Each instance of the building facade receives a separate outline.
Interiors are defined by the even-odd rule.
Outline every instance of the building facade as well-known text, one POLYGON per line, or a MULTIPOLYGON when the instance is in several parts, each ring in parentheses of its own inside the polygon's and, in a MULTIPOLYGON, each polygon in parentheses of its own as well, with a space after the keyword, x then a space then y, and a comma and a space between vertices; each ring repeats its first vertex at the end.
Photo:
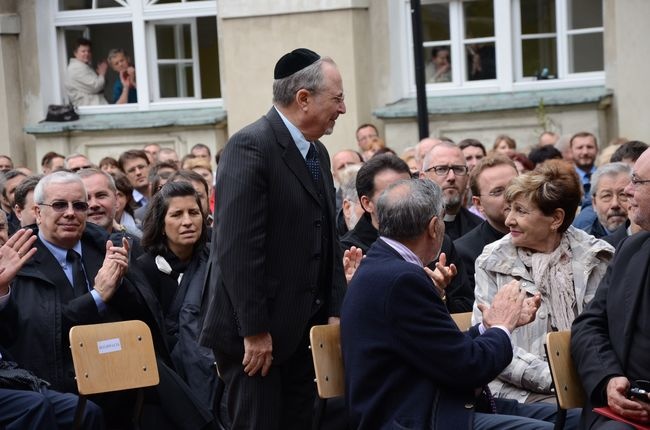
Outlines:
MULTIPOLYGON (((215 150, 224 146, 229 136, 270 108, 273 65, 282 54, 297 47, 307 47, 335 59, 342 72, 347 113, 338 120, 334 134, 323 139, 332 151, 357 146, 354 135, 357 124, 375 122, 388 145, 399 152, 418 142, 410 0, 109 0, 2 0, 0 10, 0 153, 10 154, 17 163, 40 171, 40 156, 51 150, 66 154, 80 151, 95 160, 153 142, 176 149, 181 154, 200 141, 215 150), (78 36, 92 40, 95 63, 105 58, 111 49, 122 48, 128 54, 137 74, 137 103, 112 105, 114 83, 120 76, 108 68, 104 94, 107 105, 78 107, 81 120, 61 123, 43 122, 48 105, 67 103, 65 80, 73 45, 78 36)), ((497 134, 512 135, 522 151, 533 145, 544 129, 563 135, 585 130, 598 135, 601 146, 618 136, 650 141, 647 102, 650 90, 642 75, 650 60, 645 42, 650 34, 643 18, 650 15, 650 2, 639 0, 422 0, 422 52, 426 61, 425 73, 431 135, 456 139, 475 137, 490 146, 497 134)))

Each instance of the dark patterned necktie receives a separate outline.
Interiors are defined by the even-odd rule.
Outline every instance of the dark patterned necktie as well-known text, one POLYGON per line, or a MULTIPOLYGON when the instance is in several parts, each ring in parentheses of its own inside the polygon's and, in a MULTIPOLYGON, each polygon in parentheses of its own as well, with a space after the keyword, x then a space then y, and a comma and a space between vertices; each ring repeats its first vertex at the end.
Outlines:
POLYGON ((67 253, 67 261, 70 265, 72 270, 74 293, 75 291, 75 298, 80 296, 88 291, 86 279, 83 269, 81 257, 76 251, 70 249, 67 253))
POLYGON ((310 142, 310 147, 307 154, 306 159, 306 164, 310 173, 315 184, 318 184, 320 180, 320 165, 317 151, 314 144, 310 142))
POLYGON ((497 409, 495 399, 488 385, 485 385, 482 390, 485 397, 487 401, 489 407, 492 414, 496 414, 497 413, 497 409))

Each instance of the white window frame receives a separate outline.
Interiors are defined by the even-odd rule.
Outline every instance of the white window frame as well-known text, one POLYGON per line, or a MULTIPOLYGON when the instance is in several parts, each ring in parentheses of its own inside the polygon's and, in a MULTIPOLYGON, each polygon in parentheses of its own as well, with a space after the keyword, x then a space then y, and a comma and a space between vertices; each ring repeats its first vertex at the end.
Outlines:
POLYGON ((113 0, 123 5, 114 7, 68 11, 58 11, 58 0, 46 0, 43 7, 37 8, 37 34, 39 50, 39 64, 43 64, 42 70, 50 69, 51 73, 41 73, 41 87, 45 89, 42 94, 44 103, 63 103, 65 91, 63 84, 68 61, 63 34, 58 30, 62 27, 84 27, 89 25, 119 23, 130 23, 132 27, 134 57, 138 59, 136 66, 138 77, 138 103, 118 105, 84 106, 77 107, 80 113, 89 113, 146 111, 191 108, 224 107, 223 98, 200 99, 200 71, 198 63, 198 39, 196 35, 196 19, 202 17, 217 17, 217 0, 189 1, 182 0, 176 3, 156 4, 151 0, 113 0), (150 70, 152 64, 156 64, 155 40, 152 51, 147 30, 158 22, 181 22, 192 22, 194 66, 195 97, 158 99, 150 100, 152 88, 159 88, 157 72, 153 75, 150 70))
MULTIPOLYGON (((180 97, 173 98, 169 97, 164 99, 164 101, 181 101, 189 99, 193 99, 200 100, 201 88, 198 54, 198 39, 196 21, 195 19, 184 19, 180 20, 162 20, 150 21, 146 23, 148 47, 150 65, 151 89, 154 100, 161 102, 159 80, 159 65, 173 65, 192 64, 192 76, 194 84, 194 96, 180 97), (176 59, 160 59, 154 54, 157 48, 156 29, 156 25, 170 25, 174 26, 175 40, 177 51, 182 50, 182 43, 180 43, 179 27, 183 25, 190 25, 190 33, 192 49, 192 56, 188 60, 176 59)), ((184 92, 185 81, 181 77, 180 72, 178 76, 179 93, 184 92)))
MULTIPOLYGON (((452 68, 452 82, 427 84, 427 95, 432 96, 479 94, 498 92, 521 91, 569 88, 605 85, 605 71, 569 73, 569 39, 571 35, 602 32, 604 27, 568 30, 568 4, 570 0, 556 0, 556 41, 558 61, 558 79, 538 80, 532 78, 522 79, 521 51, 520 0, 493 0, 495 38, 465 39, 464 33, 461 1, 452 0, 434 0, 432 2, 449 3, 451 60, 460 66, 452 68), (496 80, 464 81, 464 75, 466 61, 464 47, 468 41, 495 41, 496 80)), ((396 13, 388 15, 396 22, 390 26, 401 33, 396 36, 391 33, 391 39, 401 40, 400 53, 394 57, 404 65, 398 73, 393 73, 392 86, 402 99, 415 97, 415 86, 412 31, 410 9, 410 0, 402 0, 396 13)), ((425 43, 424 47, 448 44, 435 42, 425 43)))

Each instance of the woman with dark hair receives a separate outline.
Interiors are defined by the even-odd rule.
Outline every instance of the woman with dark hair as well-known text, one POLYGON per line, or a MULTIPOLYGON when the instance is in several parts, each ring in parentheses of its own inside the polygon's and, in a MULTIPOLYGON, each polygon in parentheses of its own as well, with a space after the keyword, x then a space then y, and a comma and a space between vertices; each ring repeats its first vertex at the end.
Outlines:
POLYGON ((550 400, 555 401, 551 391, 551 377, 544 350, 545 334, 550 331, 570 330, 572 322, 592 299, 614 251, 612 246, 570 225, 582 198, 582 185, 572 164, 559 160, 548 160, 532 171, 514 178, 505 191, 504 198, 509 206, 505 223, 511 232, 501 239, 486 246, 475 264, 475 299, 473 319, 478 323, 481 319, 480 304, 489 304, 499 289, 511 280, 518 280, 528 296, 541 294, 541 302, 535 321, 512 332, 513 361, 489 387, 496 396, 526 402, 550 400))
POLYGON ((199 345, 200 322, 199 315, 203 284, 208 257, 206 218, 201 208, 201 203, 195 189, 188 182, 168 182, 153 197, 147 208, 143 221, 143 232, 141 244, 146 252, 136 260, 136 264, 157 300, 157 318, 165 327, 160 327, 175 371, 187 384, 203 406, 209 410, 213 409, 218 380, 214 366, 214 357, 211 350, 199 345))

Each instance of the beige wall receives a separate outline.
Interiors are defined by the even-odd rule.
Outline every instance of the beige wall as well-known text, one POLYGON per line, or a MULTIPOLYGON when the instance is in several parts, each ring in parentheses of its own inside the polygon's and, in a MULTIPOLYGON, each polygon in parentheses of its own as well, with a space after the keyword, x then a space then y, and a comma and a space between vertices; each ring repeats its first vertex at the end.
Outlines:
POLYGON ((614 89, 613 121, 613 127, 617 127, 616 134, 628 138, 650 142, 650 81, 648 74, 650 67, 650 58, 648 44, 650 37, 650 28, 647 22, 650 12, 650 1, 644 0, 605 0, 605 12, 604 16, 605 38, 606 83, 608 88, 614 89))
POLYGON ((355 133, 357 124, 370 120, 370 93, 372 80, 369 76, 371 57, 368 53, 368 14, 365 8, 349 8, 316 12, 305 12, 247 17, 221 18, 220 23, 221 62, 223 74, 225 104, 228 115, 228 131, 231 135, 267 112, 271 105, 272 97, 273 70, 276 62, 284 54, 296 48, 305 47, 312 49, 320 54, 332 57, 337 63, 342 74, 347 113, 339 118, 333 134, 322 139, 327 146, 331 154, 340 149, 356 146, 355 133))

